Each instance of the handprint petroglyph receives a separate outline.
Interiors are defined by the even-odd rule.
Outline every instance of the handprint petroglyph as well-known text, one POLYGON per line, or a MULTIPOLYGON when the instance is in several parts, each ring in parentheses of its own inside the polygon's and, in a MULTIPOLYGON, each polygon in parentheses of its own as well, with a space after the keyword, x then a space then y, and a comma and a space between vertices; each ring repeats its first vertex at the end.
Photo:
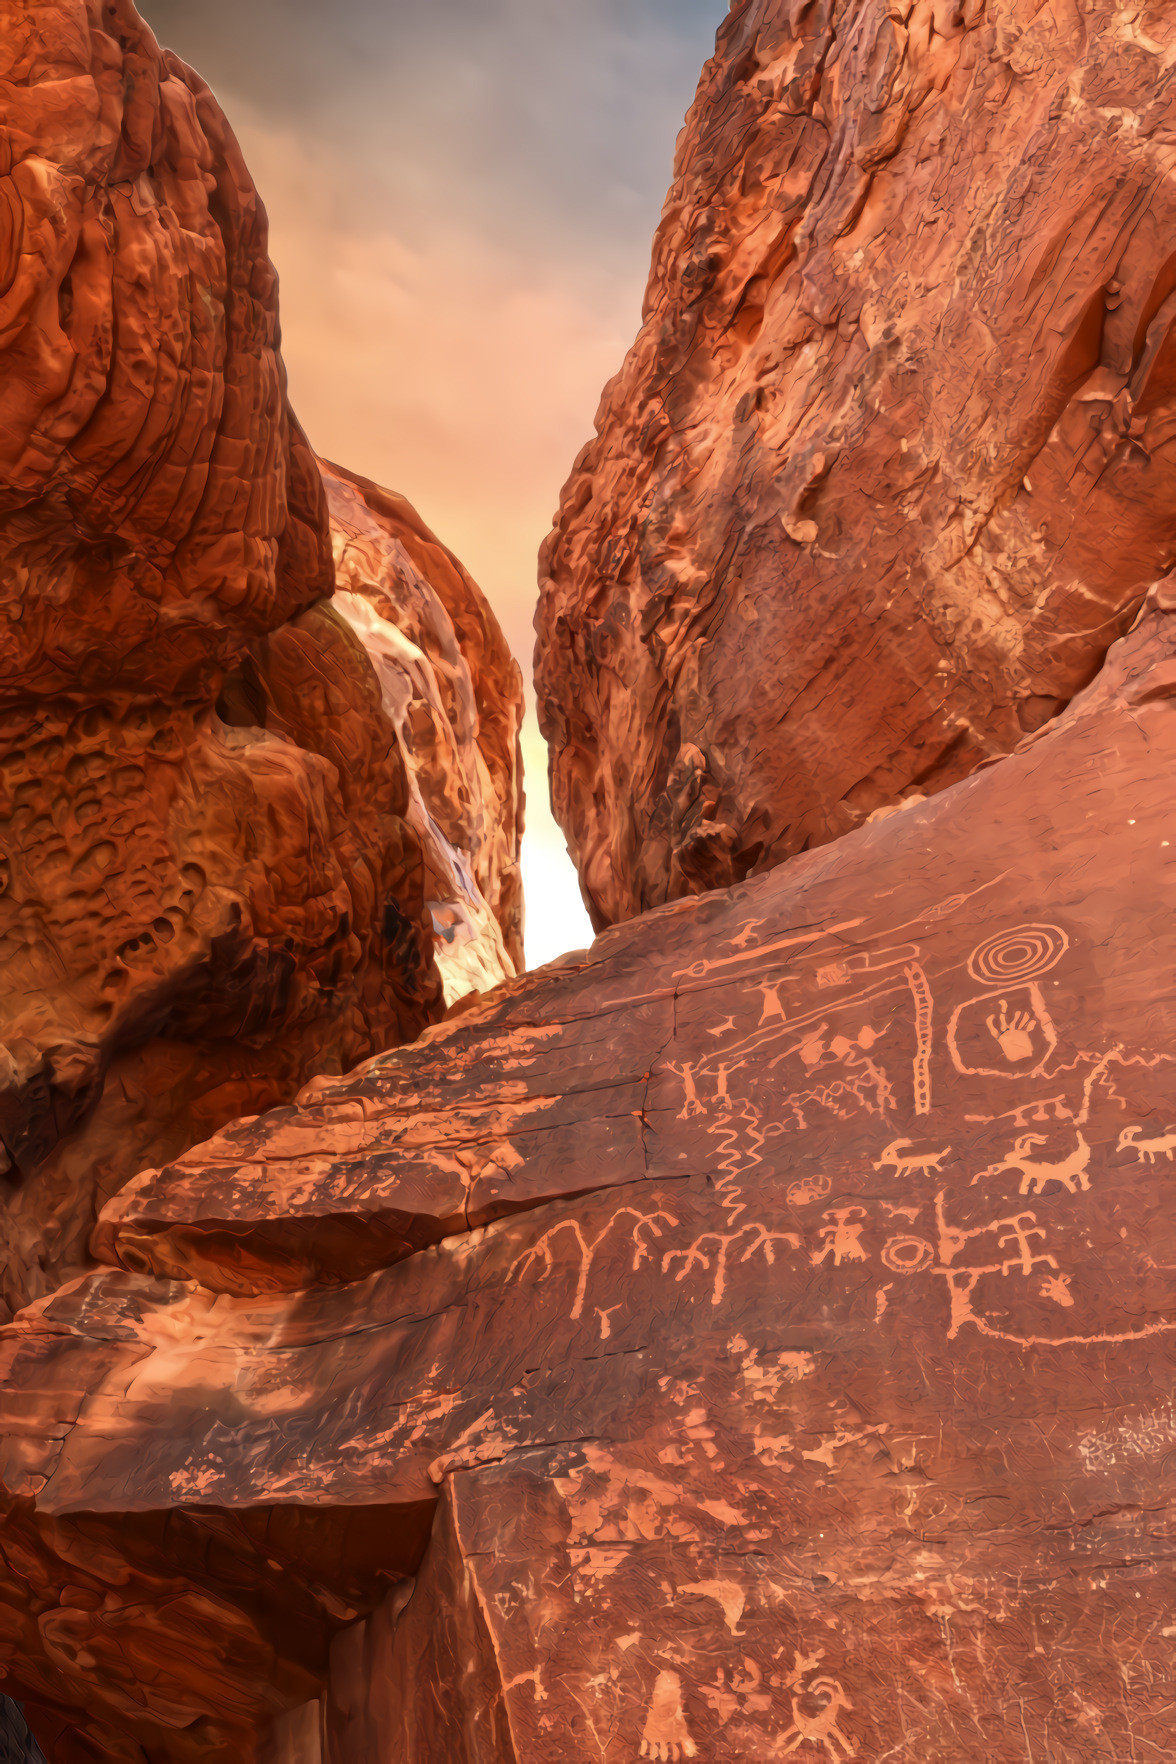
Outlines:
POLYGON ((990 1034, 997 1042, 1009 1063, 1017 1063, 1032 1059, 1035 1049, 1032 1032, 1038 1026, 1036 1018, 1030 1012, 1013 1010, 1010 1014, 1005 998, 1000 998, 999 1011, 986 1018, 986 1025, 990 1034))

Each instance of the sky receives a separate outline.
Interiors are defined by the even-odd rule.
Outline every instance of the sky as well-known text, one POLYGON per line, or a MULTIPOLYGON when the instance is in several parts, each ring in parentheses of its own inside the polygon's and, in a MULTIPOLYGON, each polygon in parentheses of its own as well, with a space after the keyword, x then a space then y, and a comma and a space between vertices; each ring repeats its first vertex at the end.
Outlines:
MULTIPOLYGON (((270 216, 270 251, 280 275, 283 346, 293 404, 318 453, 404 493, 485 589, 530 683, 537 554, 577 451, 590 436, 599 396, 636 334, 654 230, 671 176, 674 144, 727 0, 138 0, 151 28, 210 83, 234 127, 270 216)), ((528 826, 523 853, 529 966, 590 942, 592 934, 563 838, 548 812, 545 750, 531 708, 524 734, 528 826)))

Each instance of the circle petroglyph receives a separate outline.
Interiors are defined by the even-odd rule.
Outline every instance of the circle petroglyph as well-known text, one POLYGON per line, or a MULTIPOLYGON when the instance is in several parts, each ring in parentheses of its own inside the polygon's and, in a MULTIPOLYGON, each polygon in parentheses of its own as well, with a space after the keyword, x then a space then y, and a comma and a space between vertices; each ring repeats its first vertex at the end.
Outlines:
POLYGON ((987 985, 1002 985, 1023 982, 1046 972, 1058 962, 1069 946, 1067 934, 1057 926, 1045 924, 1020 925, 995 934, 978 944, 968 959, 968 971, 975 980, 987 985))
POLYGON ((932 1246, 923 1239, 912 1236, 902 1236, 889 1239, 883 1248, 882 1257, 885 1264, 894 1271, 905 1274, 918 1272, 930 1265, 935 1256, 932 1246))

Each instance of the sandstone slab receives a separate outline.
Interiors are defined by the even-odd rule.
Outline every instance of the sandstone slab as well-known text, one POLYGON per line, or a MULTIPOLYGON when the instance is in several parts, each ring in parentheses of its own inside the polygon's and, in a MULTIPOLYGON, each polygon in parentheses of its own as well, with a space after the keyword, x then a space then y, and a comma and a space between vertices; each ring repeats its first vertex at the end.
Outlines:
MULTIPOLYGON (((396 1051, 129 1184, 104 1213, 102 1255, 127 1260, 32 1306, 6 1334, 6 1486, 26 1544, 19 1598, 38 1613, 40 1643, 11 1672, 21 1694, 64 1697, 79 1655, 161 1646, 116 1572, 140 1526, 225 1527, 252 1538, 300 1524, 295 1590, 318 1624, 298 1662, 266 1626, 249 1568, 176 1546, 172 1578, 239 1615, 241 1641, 215 1661, 167 1655, 168 1693, 125 1729, 160 1759, 309 1745, 325 1757, 562 1759, 852 1757, 1090 1760, 1168 1744, 1171 1693, 1171 1384, 1176 1311, 1171 963, 1173 834, 1165 787, 1175 744, 1176 650, 1161 596, 1066 715, 996 767, 735 890, 677 904, 603 936, 586 956, 524 977, 396 1051), (44 1555, 80 1530, 95 1541, 93 1592, 65 1591, 44 1555), (350 1283, 330 1261, 344 1220, 378 1265, 350 1283), (332 1570, 330 1541, 342 1525, 371 1526, 364 1562, 332 1570), (574 1150, 588 1094, 615 1137, 574 1150)), ((97 1666, 86 1721, 114 1720, 97 1666)))

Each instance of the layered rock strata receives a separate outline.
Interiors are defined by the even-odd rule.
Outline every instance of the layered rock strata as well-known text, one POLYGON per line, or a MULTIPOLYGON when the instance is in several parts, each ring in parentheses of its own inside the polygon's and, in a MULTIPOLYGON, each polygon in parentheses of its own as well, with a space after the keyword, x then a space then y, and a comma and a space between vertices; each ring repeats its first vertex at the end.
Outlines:
POLYGON ((519 677, 477 588, 404 502, 331 468, 327 476, 345 592, 333 601, 332 531, 321 471, 287 405, 264 213, 224 118, 203 81, 160 47, 129 4, 24 5, 0 5, 0 227, 0 605, 8 634, 0 649, 0 1187, 4 1188, 0 1305, 15 1308, 83 1267, 96 1208, 134 1171, 169 1158, 230 1119, 284 1101, 312 1074, 336 1073, 415 1034, 459 992, 510 975, 519 956, 519 677))
POLYGON ((9 1511, 1 1632, 17 1690, 116 1758, 469 1759, 861 1757, 1090 1760, 1167 1747, 1172 1697, 1171 1394, 1176 1336, 1171 869, 1176 859, 1167 784, 1176 755, 1176 647, 1165 588, 1071 709, 998 765, 733 891, 680 902, 603 936, 588 955, 512 982, 420 1038, 129 1183, 103 1212, 98 1249, 110 1266, 30 1308, 7 1332, 3 1370, 9 1511))
POLYGON ((330 507, 337 583, 333 604, 361 638, 380 683, 383 712, 394 726, 411 792, 407 817, 425 856, 425 885, 447 1005, 469 991, 493 985, 524 967, 522 886, 519 865, 523 800, 519 732, 522 714, 522 677, 487 600, 462 565, 430 530, 407 500, 346 470, 321 463, 330 507))
POLYGON ((1173 180, 1175 21, 1168 7, 1115 0, 913 0, 734 0, 688 118, 654 251, 641 334, 600 404, 596 437, 575 462, 543 560, 536 663, 541 723, 552 747, 552 791, 598 928, 678 896, 735 882, 859 825, 880 807, 945 787, 1048 721, 1094 673, 1107 647, 1176 555, 1176 184, 1173 180))

